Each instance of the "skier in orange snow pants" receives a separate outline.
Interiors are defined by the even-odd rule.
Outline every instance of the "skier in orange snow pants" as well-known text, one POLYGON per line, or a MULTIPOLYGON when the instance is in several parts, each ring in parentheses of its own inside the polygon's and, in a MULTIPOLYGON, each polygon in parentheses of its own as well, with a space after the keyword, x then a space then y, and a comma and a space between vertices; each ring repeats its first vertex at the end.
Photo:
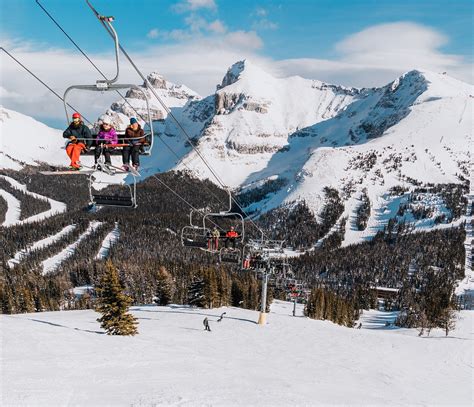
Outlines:
POLYGON ((73 121, 63 133, 63 137, 69 140, 65 150, 71 161, 70 166, 70 170, 79 170, 81 166, 79 162, 81 152, 91 147, 92 141, 92 136, 90 130, 82 121, 79 113, 76 112, 72 115, 73 121))
POLYGON ((67 155, 68 155, 71 161, 70 166, 72 167, 79 168, 80 155, 81 153, 86 147, 84 143, 78 142, 80 143, 69 143, 66 148, 67 155))

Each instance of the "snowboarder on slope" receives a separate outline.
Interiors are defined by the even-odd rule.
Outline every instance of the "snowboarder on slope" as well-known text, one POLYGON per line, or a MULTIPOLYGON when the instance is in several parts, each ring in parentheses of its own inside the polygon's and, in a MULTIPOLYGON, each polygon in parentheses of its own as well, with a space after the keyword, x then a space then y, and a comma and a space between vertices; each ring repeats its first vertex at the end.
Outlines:
POLYGON ((204 328, 205 330, 210 332, 211 330, 209 324, 208 318, 206 316, 205 319, 203 321, 204 328))

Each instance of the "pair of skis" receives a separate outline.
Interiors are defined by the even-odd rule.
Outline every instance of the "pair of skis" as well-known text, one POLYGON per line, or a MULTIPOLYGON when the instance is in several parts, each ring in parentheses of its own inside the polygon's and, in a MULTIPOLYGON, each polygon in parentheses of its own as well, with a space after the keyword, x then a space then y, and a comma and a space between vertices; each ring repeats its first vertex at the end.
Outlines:
POLYGON ((138 177, 142 176, 140 174, 134 167, 130 166, 128 171, 125 171, 123 168, 105 164, 103 164, 98 168, 84 166, 79 170, 62 170, 55 167, 50 167, 53 169, 49 171, 40 171, 39 173, 43 175, 91 175, 96 172, 100 171, 105 173, 109 175, 114 175, 118 173, 123 174, 130 172, 133 176, 138 177))

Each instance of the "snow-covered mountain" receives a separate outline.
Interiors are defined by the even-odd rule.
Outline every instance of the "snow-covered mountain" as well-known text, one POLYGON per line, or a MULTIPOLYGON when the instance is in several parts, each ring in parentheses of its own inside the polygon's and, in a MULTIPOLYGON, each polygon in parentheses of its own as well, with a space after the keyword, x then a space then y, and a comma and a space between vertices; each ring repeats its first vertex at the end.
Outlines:
MULTIPOLYGON (((388 194, 392 187, 399 186, 409 192, 421 184, 459 183, 469 177, 469 163, 472 159, 473 144, 472 131, 473 92, 472 86, 442 74, 424 71, 410 71, 381 88, 350 89, 295 77, 277 79, 247 61, 239 61, 229 69, 215 94, 199 101, 191 101, 176 114, 194 144, 226 185, 246 191, 271 185, 273 191, 247 209, 263 212, 289 202, 304 199, 317 215, 325 204, 324 187, 332 187, 339 191, 346 207, 341 217, 353 218, 364 193, 370 201, 373 210, 365 231, 356 231, 352 222, 346 222, 345 245, 373 235, 397 215, 400 205, 406 202, 409 196, 388 194)), ((187 152, 174 168, 192 170, 201 177, 216 181, 205 164, 188 144, 187 152)), ((418 199, 435 208, 430 220, 416 223, 417 228, 433 227, 435 218, 447 213, 442 201, 426 193, 418 199)), ((181 143, 187 139, 168 117, 162 137, 182 152, 186 150, 181 143)), ((162 156, 161 165, 167 162, 162 156)))
MULTIPOLYGON (((148 115, 146 103, 143 92, 148 98, 151 117, 153 121, 163 121, 168 116, 167 112, 146 86, 142 83, 140 90, 132 88, 127 91, 124 98, 113 103, 106 113, 111 116, 116 128, 125 129, 129 122, 129 117, 136 117, 142 120, 148 120, 148 115)), ((198 94, 184 85, 178 85, 168 81, 157 72, 153 72, 147 76, 147 80, 166 106, 170 109, 183 107, 189 101, 202 99, 198 94)))
POLYGON ((64 162, 65 151, 60 149, 64 146, 64 140, 62 137, 62 131, 51 128, 26 115, 10 110, 0 106, 0 168, 9 168, 17 170, 21 169, 25 164, 34 165, 39 161, 57 164, 64 162))
MULTIPOLYGON (((153 155, 142 160, 142 173, 146 175, 171 169, 186 169, 201 177, 217 181, 192 146, 196 147, 225 185, 247 191, 272 185, 271 192, 262 195, 262 200, 251 205, 247 210, 263 212, 289 202, 304 199, 315 213, 319 214, 325 203, 324 188, 328 186, 336 189, 342 198, 345 208, 342 217, 353 218, 363 195, 370 201, 372 211, 365 231, 354 230, 353 221, 346 222, 345 245, 371 236, 397 213, 408 196, 388 194, 391 188, 397 186, 409 192, 419 184, 459 183, 469 176, 469 163, 472 159, 473 144, 472 129, 473 95, 472 86, 442 74, 424 71, 410 71, 381 88, 359 89, 337 86, 298 77, 276 78, 245 59, 230 67, 214 94, 201 98, 185 86, 172 84, 155 72, 147 78, 179 122, 179 128, 154 97, 150 98, 157 135, 153 155)), ((23 124, 17 113, 2 114, 2 135, 10 143, 2 156, 29 162, 36 158, 45 161, 53 160, 50 147, 40 151, 47 137, 43 128, 34 131, 38 146, 28 160, 22 158, 22 150, 14 136, 23 124)), ((145 104, 141 94, 132 88, 127 94, 126 101, 116 101, 106 113, 116 118, 118 127, 125 126, 130 116, 144 113, 145 104)), ((446 212, 443 201, 426 193, 420 200, 435 208, 432 220, 446 212)), ((418 223, 417 227, 433 227, 434 221, 418 223)))

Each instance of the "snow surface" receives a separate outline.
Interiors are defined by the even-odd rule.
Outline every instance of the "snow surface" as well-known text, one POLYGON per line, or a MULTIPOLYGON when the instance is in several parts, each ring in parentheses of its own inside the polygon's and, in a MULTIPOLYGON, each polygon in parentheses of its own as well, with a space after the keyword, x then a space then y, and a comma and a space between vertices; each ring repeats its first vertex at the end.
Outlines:
POLYGON ((7 168, 18 170, 22 168, 24 164, 35 165, 39 162, 45 162, 56 165, 64 164, 66 154, 64 147, 64 139, 60 130, 50 128, 28 116, 5 108, 0 105, 0 168, 7 168))
POLYGON ((29 217, 20 221, 19 218, 20 214, 18 212, 19 208, 18 204, 19 202, 16 198, 14 202, 11 198, 11 195, 3 191, 2 196, 4 196, 7 201, 8 206, 12 205, 13 210, 8 209, 4 224, 4 226, 10 226, 14 224, 22 224, 40 221, 55 215, 65 212, 67 208, 66 204, 36 193, 28 191, 26 186, 20 183, 11 177, 0 175, 0 177, 9 182, 13 188, 23 191, 25 193, 38 199, 47 200, 50 205, 50 210, 29 217))
POLYGON ((18 264, 31 252, 35 250, 39 250, 48 246, 54 243, 63 237, 71 233, 76 227, 75 223, 74 225, 69 225, 63 228, 62 230, 55 234, 47 237, 36 242, 30 246, 25 249, 19 251, 15 254, 13 258, 8 260, 7 263, 9 266, 11 268, 18 264))
POLYGON ((102 224, 102 222, 96 221, 91 221, 89 225, 85 232, 81 234, 77 240, 55 255, 47 259, 42 262, 43 272, 42 270, 42 275, 48 274, 56 270, 63 261, 74 254, 76 248, 80 243, 80 242, 88 236, 102 224))
POLYGON ((0 189, 0 194, 5 200, 7 204, 7 210, 4 221, 1 226, 10 226, 19 223, 20 221, 21 210, 20 205, 21 205, 20 201, 13 196, 13 195, 2 189, 0 189))
POLYGON ((107 336, 102 333, 93 311, 69 311, 0 316, 2 335, 2 405, 7 406, 106 406, 305 406, 322 405, 423 406, 432 405, 471 406, 473 399, 472 374, 474 312, 461 311, 456 330, 446 338, 441 331, 432 332, 430 337, 417 337, 418 330, 385 328, 385 320, 392 320, 392 315, 373 311, 364 316, 362 330, 341 327, 326 321, 317 321, 304 318, 299 304, 296 317, 292 317, 293 303, 275 301, 265 327, 257 325, 258 312, 229 307, 214 309, 202 309, 179 306, 160 307, 154 306, 133 307, 133 313, 139 320, 139 334, 134 337, 107 336), (212 332, 204 332, 202 321, 207 315, 212 332), (227 312, 222 322, 216 322, 222 312, 227 312))
POLYGON ((98 259, 103 259, 107 258, 108 255, 111 248, 114 244, 119 238, 120 237, 120 233, 118 225, 118 222, 115 222, 115 225, 112 231, 108 233, 106 237, 105 237, 97 254, 95 258, 98 259))

